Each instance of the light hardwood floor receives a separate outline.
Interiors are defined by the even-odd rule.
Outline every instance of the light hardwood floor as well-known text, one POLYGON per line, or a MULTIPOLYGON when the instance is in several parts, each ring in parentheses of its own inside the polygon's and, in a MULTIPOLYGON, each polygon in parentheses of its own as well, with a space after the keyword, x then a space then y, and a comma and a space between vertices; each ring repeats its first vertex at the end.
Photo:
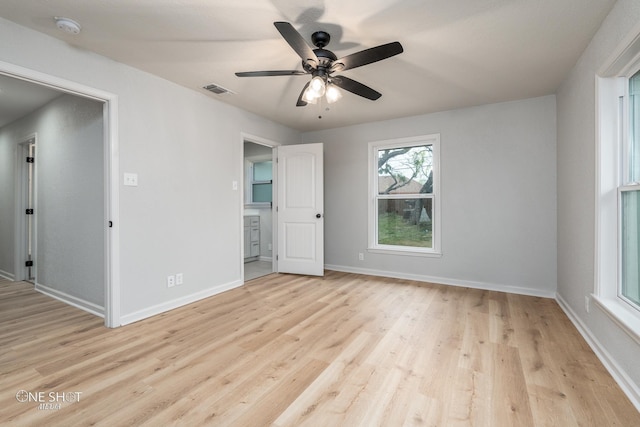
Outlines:
POLYGON ((255 280, 240 288, 113 331, 104 327, 102 320, 33 291, 29 283, 0 283, 0 425, 69 426, 99 425, 110 426, 402 426, 640 426, 639 415, 554 300, 327 271, 325 278, 275 274, 255 280), (60 409, 40 409, 36 399, 61 405, 60 409))

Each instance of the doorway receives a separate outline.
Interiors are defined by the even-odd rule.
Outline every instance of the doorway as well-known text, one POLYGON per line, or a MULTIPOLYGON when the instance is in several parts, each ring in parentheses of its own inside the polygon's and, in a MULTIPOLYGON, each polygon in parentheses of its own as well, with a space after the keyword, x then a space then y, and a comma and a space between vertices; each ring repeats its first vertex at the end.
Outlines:
MULTIPOLYGON (((118 220, 117 134, 116 121, 117 99, 115 95, 15 65, 0 61, 0 74, 4 94, 13 92, 24 97, 45 88, 55 93, 52 99, 35 104, 29 111, 17 111, 16 116, 0 127, 0 159, 34 157, 35 146, 41 159, 47 159, 47 163, 31 168, 21 166, 23 160, 16 161, 3 171, 14 185, 1 187, 8 208, 1 211, 3 225, 10 227, 12 238, 3 240, 0 274, 12 280, 32 279, 36 290, 105 318, 105 325, 109 327, 120 326, 119 301, 118 236, 115 228, 118 220), (95 249, 91 265, 75 262, 75 253, 60 247, 65 242, 77 249, 78 241, 91 243, 95 249), (85 215, 81 222, 92 221, 91 235, 87 236, 84 229, 58 227, 60 223, 77 223, 81 221, 69 221, 69 213, 86 212, 84 205, 98 207, 91 215, 85 215), (65 110, 87 112, 78 106, 91 104, 95 111, 90 127, 79 123, 86 115, 73 118, 79 122, 68 123, 60 113, 65 110), (96 144, 75 144, 76 149, 61 149, 61 142, 66 144, 86 140, 85 131, 95 136, 96 144), (83 269, 81 280, 58 280, 57 276, 61 270, 67 275, 77 276, 79 263, 83 269), (71 139, 45 123, 77 130, 71 139), (86 170, 96 166, 86 158, 96 159, 98 172, 91 175, 93 180, 84 179, 86 170), (52 254, 66 256, 70 261, 61 266, 53 261, 52 254), (24 135, 37 131, 38 141, 33 140, 33 147, 24 135), (84 276, 90 277, 94 286, 86 289, 84 276), (69 185, 61 186, 52 176, 66 180, 69 185), (64 193, 48 191, 51 186, 65 189, 64 193), (89 201, 77 207, 68 201, 89 201), (36 200, 42 213, 32 207, 36 200), (34 214, 28 219, 28 209, 33 209, 34 214), (60 173, 71 169, 73 175, 60 173), (69 288, 71 282, 80 284, 69 288), (77 161, 72 156, 78 157, 83 161, 77 161), (40 251, 48 251, 44 257, 40 251), (106 224, 115 224, 112 229, 106 224)), ((13 110, 24 102, 10 102, 7 97, 2 97, 3 107, 13 110)))
POLYGON ((241 267, 243 282, 275 272, 322 276, 324 272, 324 233, 323 144, 281 145, 242 134, 242 167, 244 171, 242 183, 241 215, 244 227, 241 267), (250 262, 265 261, 254 275, 250 269, 261 265, 250 262), (255 249, 268 248, 267 257, 255 249), (271 227, 267 230, 262 228, 262 224, 271 227), (259 225, 258 229, 252 229, 252 225, 259 225), (257 234, 260 240, 253 240, 257 234))
POLYGON ((273 207, 275 186, 274 181, 274 145, 264 141, 259 142, 254 138, 245 137, 243 141, 243 211, 242 215, 243 227, 243 273, 244 281, 251 280, 276 272, 274 252, 274 216, 273 207))

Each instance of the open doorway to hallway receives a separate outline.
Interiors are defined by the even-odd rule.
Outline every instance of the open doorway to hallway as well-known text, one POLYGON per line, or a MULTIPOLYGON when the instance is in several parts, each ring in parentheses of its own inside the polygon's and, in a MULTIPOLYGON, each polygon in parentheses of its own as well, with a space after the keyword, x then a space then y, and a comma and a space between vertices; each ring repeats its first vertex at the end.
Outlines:
POLYGON ((108 255, 110 247, 106 223, 110 209, 112 152, 114 142, 111 138, 114 96, 91 88, 16 66, 0 62, 0 85, 4 95, 0 101, 0 183, 0 199, 2 203, 0 220, 0 276, 11 281, 31 281, 35 290, 102 317, 108 326, 112 324, 109 275, 112 271, 108 255))

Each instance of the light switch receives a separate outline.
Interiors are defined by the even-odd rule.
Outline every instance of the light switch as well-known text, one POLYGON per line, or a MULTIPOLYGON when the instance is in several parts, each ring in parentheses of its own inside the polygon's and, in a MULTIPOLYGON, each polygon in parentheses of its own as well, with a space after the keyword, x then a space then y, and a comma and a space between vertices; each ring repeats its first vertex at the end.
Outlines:
POLYGON ((232 181, 232 189, 234 190, 238 190, 238 181, 232 181))
POLYGON ((137 186, 138 184, 138 175, 135 173, 124 173, 124 185, 127 186, 137 186))

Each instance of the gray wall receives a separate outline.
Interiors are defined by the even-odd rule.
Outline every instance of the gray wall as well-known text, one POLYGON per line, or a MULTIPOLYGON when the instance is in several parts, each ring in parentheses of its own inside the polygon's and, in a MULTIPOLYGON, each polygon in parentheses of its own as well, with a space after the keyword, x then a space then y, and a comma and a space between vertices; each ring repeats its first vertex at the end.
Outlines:
POLYGON ((303 142, 324 142, 325 149, 325 260, 329 267, 342 270, 404 277, 538 295, 553 296, 556 289, 556 152, 555 96, 488 105, 369 124, 303 134, 303 142), (368 142, 433 133, 441 133, 442 258, 435 258, 367 253, 367 221, 368 185, 367 168, 368 142), (358 252, 365 252, 365 261, 358 261, 358 252))
MULTIPOLYGON (((304 142, 325 142, 326 188, 326 263, 344 269, 408 276, 550 296, 556 290, 587 328, 635 384, 640 384, 639 347, 598 309, 584 312, 584 296, 593 293, 595 137, 594 72, 640 18, 640 1, 619 0, 604 24, 558 92, 557 158, 556 153, 556 99, 552 96, 304 134, 304 142), (443 258, 407 257, 366 253, 367 141, 433 133, 441 133, 443 258), (357 261, 358 251, 367 254, 364 262, 357 261)), ((118 157, 121 172, 139 172, 139 187, 120 187, 119 261, 122 314, 130 321, 150 315, 218 288, 236 285, 240 278, 241 205, 243 192, 231 190, 231 180, 240 181, 242 171, 240 134, 244 132, 286 144, 300 141, 297 132, 151 75, 0 19, 0 39, 16 41, 0 44, 0 60, 116 94, 119 102, 118 157), (166 274, 185 274, 185 284, 167 290, 166 274)))
POLYGON ((637 390, 640 386, 640 366, 637 362, 640 349, 638 343, 623 332, 595 303, 588 314, 585 309, 584 298, 594 293, 595 220, 596 139, 595 132, 596 127, 595 118, 596 105, 595 90, 595 76, 598 70, 608 59, 618 45, 640 21, 640 3, 636 0, 619 0, 614 7, 596 35, 558 91, 557 95, 558 113, 558 253, 558 295, 568 306, 587 333, 611 357, 611 361, 635 384, 637 390))
MULTIPOLYGON (((103 309, 104 305, 104 245, 103 128, 102 103, 69 95, 62 95, 33 113, 0 129, 0 143, 2 154, 11 160, 1 172, 1 179, 14 183, 16 152, 19 143, 28 135, 36 133, 37 196, 36 223, 37 232, 36 283, 103 309)), ((7 193, 2 186, 3 214, 0 229, 3 235, 10 233, 9 227, 15 230, 15 213, 13 187, 7 193), (5 207, 11 207, 9 215, 5 216, 5 207)), ((2 240, 1 251, 8 254, 13 266, 14 253, 13 240, 2 240)))
POLYGON ((114 94, 118 97, 118 130, 120 178, 123 172, 134 172, 139 174, 139 186, 132 187, 119 186, 120 205, 119 220, 113 232, 120 235, 120 250, 117 255, 120 268, 120 300, 123 322, 131 322, 240 284, 242 255, 240 251, 242 235, 241 213, 242 191, 232 189, 232 181, 240 182, 242 177, 241 136, 242 132, 286 144, 297 142, 299 137, 297 132, 257 116, 219 102, 206 94, 179 86, 160 78, 92 53, 77 49, 65 43, 0 18, 0 39, 20 42, 0 44, 0 60, 41 72, 114 94), (184 273, 184 285, 169 288, 166 283, 166 275, 184 273))

